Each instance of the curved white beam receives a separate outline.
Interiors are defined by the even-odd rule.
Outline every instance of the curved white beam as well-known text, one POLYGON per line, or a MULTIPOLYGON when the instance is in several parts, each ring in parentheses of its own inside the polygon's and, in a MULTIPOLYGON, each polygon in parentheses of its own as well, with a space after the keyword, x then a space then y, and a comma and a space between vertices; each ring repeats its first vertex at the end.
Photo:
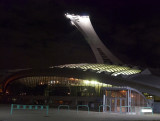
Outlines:
POLYGON ((89 44, 96 58, 98 64, 99 63, 107 63, 122 64, 122 62, 110 52, 108 48, 106 48, 106 47, 99 38, 95 31, 94 30, 94 29, 90 21, 90 20, 89 16, 82 16, 71 14, 65 14, 67 18, 69 18, 71 21, 72 25, 75 25, 77 28, 83 35, 89 44))

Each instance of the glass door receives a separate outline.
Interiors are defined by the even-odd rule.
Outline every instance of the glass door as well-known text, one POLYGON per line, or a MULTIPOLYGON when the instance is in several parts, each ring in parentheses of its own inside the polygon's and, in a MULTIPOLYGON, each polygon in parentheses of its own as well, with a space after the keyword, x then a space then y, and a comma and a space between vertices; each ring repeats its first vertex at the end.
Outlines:
POLYGON ((116 105, 116 101, 115 98, 111 98, 111 106, 110 104, 111 108, 111 112, 115 112, 115 111, 116 107, 115 109, 116 105))
POLYGON ((116 101, 117 102, 116 105, 116 112, 120 112, 121 101, 120 98, 117 98, 116 101))
MULTIPOLYGON (((121 98, 120 101, 120 107, 123 106, 127 106, 127 102, 126 98, 121 98)), ((127 111, 128 107, 122 107, 121 109, 122 113, 128 112, 127 111)))

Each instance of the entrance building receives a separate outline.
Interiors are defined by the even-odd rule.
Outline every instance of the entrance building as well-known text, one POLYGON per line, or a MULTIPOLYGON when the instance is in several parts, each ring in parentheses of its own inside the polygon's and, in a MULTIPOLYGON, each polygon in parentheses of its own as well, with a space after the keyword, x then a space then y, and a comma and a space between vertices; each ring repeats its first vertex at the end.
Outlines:
POLYGON ((106 87, 105 89, 104 87, 103 104, 103 111, 105 112, 109 111, 110 112, 121 113, 134 112, 138 112, 141 107, 146 107, 150 106, 149 102, 148 101, 144 96, 142 93, 135 89, 128 87, 106 87))
POLYGON ((49 104, 50 106, 67 105, 65 104, 75 107, 78 105, 88 105, 91 109, 95 111, 100 110, 121 113, 136 112, 141 111, 143 107, 152 109, 153 105, 152 105, 155 98, 155 94, 159 94, 159 89, 148 86, 139 82, 135 83, 132 79, 143 74, 140 69, 137 69, 126 66, 113 65, 105 64, 88 64, 82 63, 84 64, 70 64, 62 65, 47 69, 41 70, 32 69, 28 70, 22 71, 17 72, 10 76, 5 79, 2 84, 4 95, 0 101, 7 103, 11 103, 36 104, 49 104))

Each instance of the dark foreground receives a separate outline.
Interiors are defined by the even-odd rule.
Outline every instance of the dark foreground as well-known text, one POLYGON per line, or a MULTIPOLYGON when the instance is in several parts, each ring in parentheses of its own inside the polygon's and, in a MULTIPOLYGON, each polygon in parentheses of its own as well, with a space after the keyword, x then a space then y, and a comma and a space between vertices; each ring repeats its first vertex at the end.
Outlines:
POLYGON ((50 115, 46 116, 46 111, 44 110, 14 110, 12 115, 10 115, 10 106, 8 105, 0 105, 0 121, 160 121, 160 114, 148 115, 142 115, 124 114, 115 114, 94 112, 80 111, 77 114, 77 111, 73 110, 69 111, 65 110, 60 110, 58 113, 57 109, 50 108, 49 110, 49 114, 50 115))

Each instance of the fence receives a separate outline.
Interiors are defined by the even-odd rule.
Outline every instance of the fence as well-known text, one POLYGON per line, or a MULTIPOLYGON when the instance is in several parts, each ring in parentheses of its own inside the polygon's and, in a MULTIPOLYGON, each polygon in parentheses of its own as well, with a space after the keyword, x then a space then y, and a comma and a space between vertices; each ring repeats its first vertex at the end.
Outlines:
POLYGON ((67 108, 69 112, 69 105, 59 105, 58 107, 58 111, 59 111, 61 107, 67 107, 67 108))
POLYGON ((111 109, 109 105, 100 105, 99 108, 99 112, 100 112, 101 107, 105 106, 103 107, 109 107, 110 113, 111 111, 111 109))
POLYGON ((15 104, 11 104, 11 110, 10 114, 12 115, 13 114, 13 110, 16 109, 25 109, 23 110, 28 109, 32 110, 35 109, 35 110, 42 109, 40 110, 46 109, 46 113, 47 117, 48 115, 49 106, 47 105, 23 105, 15 104))

